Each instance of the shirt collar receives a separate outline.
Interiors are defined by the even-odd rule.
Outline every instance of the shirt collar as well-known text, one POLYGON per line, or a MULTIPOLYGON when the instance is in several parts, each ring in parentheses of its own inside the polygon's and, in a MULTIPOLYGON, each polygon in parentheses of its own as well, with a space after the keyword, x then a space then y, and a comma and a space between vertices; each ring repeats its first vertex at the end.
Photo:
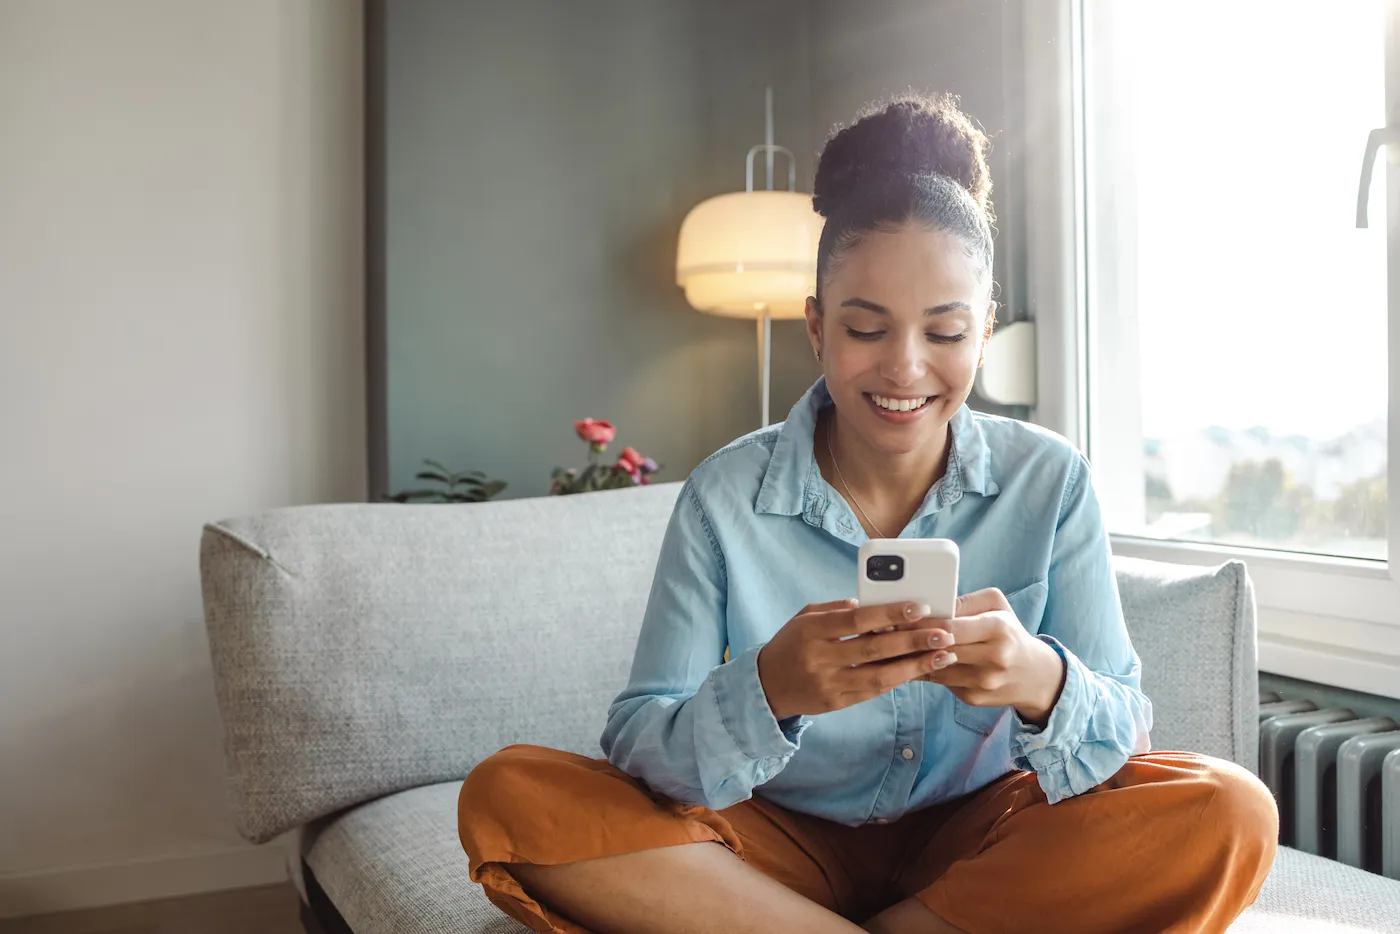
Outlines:
MULTIPOLYGON (((833 401, 821 376, 793 407, 781 427, 755 503, 755 511, 761 514, 802 515, 819 525, 830 501, 831 488, 822 477, 813 452, 816 425, 820 410, 833 401)), ((932 487, 914 519, 956 502, 965 492, 988 496, 1000 491, 992 475, 991 453, 980 425, 970 409, 963 404, 951 419, 952 438, 946 475, 932 487)))

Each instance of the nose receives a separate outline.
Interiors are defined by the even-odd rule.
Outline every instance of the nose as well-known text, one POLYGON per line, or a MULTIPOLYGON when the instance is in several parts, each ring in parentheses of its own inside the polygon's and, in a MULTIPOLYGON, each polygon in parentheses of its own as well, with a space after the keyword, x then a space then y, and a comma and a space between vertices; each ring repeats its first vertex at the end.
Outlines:
POLYGON ((881 376, 900 388, 909 386, 918 381, 925 375, 926 367, 924 356, 924 347, 921 334, 915 333, 901 339, 890 341, 885 345, 888 349, 881 362, 880 368, 881 376))

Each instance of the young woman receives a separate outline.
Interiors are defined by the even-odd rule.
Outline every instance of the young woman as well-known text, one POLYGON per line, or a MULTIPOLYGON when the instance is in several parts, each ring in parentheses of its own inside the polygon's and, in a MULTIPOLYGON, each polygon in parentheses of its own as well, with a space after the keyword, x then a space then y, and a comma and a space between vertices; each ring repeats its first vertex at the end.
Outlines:
POLYGON ((1141 665, 1127 635, 1088 464, 1062 437, 1020 422, 976 414, 965 406, 992 324, 992 213, 985 138, 950 100, 905 97, 865 116, 827 142, 816 176, 814 206, 825 218, 806 330, 824 374, 780 424, 737 440, 696 467, 682 489, 665 538, 627 689, 612 704, 601 742, 607 761, 531 746, 509 746, 471 772, 460 795, 459 830, 473 876, 502 910, 541 932, 971 932, 1221 932, 1254 899, 1275 855, 1278 812, 1265 786, 1238 765, 1186 752, 1149 752, 1152 704, 1139 690, 1141 665), (857 548, 868 537, 951 537, 962 550, 957 618, 932 620, 920 605, 855 606, 857 548))

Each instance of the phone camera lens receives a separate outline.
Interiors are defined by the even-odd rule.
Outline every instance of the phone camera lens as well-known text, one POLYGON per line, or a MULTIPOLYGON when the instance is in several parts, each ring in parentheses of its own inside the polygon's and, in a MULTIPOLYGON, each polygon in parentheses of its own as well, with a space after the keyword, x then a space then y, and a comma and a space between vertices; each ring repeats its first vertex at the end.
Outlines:
POLYGON ((873 581, 893 581, 903 579, 903 561, 896 555, 873 555, 867 559, 866 572, 867 578, 873 581))

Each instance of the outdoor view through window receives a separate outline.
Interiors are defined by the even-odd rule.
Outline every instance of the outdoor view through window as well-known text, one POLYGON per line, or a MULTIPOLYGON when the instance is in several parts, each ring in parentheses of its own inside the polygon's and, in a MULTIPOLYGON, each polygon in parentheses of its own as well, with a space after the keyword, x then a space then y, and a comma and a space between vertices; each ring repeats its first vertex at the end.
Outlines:
MULTIPOLYGON (((1317 3, 1195 0, 1175 3, 1117 4, 1111 17, 1087 20, 1088 74, 1093 75, 1093 49, 1112 48, 1113 66, 1126 81, 1113 106, 1133 109, 1121 122, 1087 110, 1086 151, 1091 197, 1095 178, 1130 185, 1136 222, 1128 221, 1130 248, 1106 236, 1091 242, 1088 264, 1130 264, 1104 314, 1135 315, 1135 347, 1099 346, 1098 355, 1135 351, 1141 449, 1116 462, 1141 473, 1142 498, 1117 514, 1115 531, 1166 539, 1234 544, 1385 560, 1387 341, 1385 155, 1379 160, 1371 193, 1369 230, 1355 228, 1358 177, 1368 132, 1385 124, 1383 1, 1317 3)), ((1091 405, 1122 388, 1091 382, 1091 405)))

